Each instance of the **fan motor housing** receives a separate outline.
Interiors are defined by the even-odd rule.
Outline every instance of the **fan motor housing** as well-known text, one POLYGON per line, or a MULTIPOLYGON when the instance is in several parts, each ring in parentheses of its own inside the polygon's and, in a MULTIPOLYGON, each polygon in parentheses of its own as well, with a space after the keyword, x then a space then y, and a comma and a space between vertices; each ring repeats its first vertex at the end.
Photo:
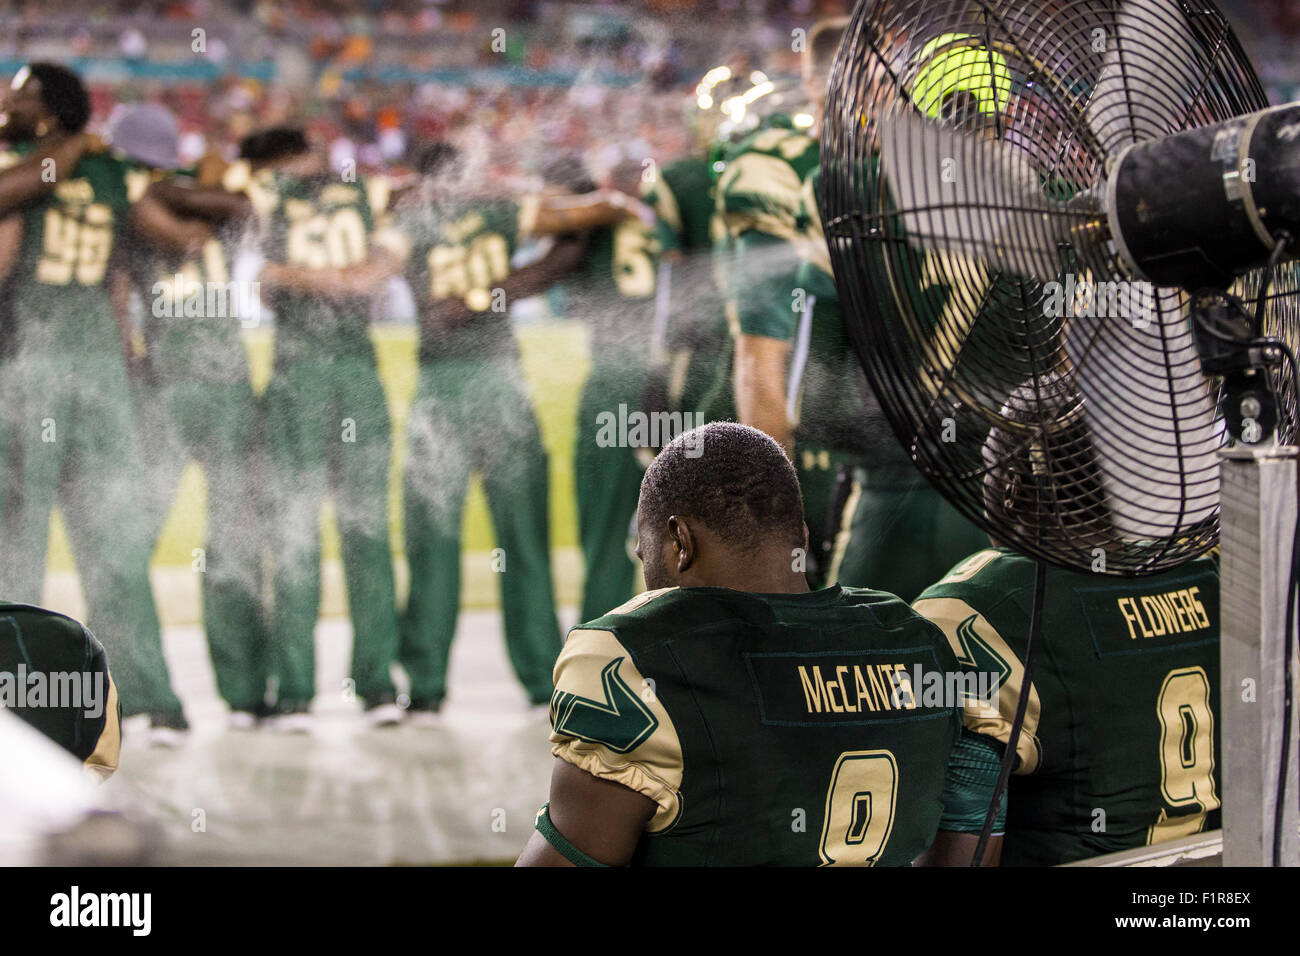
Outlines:
POLYGON ((1290 104, 1128 147, 1115 161, 1110 174, 1108 218, 1121 257, 1136 276, 1156 284, 1194 289, 1209 286, 1226 289, 1237 276, 1266 264, 1280 234, 1300 235, 1300 104, 1290 104))

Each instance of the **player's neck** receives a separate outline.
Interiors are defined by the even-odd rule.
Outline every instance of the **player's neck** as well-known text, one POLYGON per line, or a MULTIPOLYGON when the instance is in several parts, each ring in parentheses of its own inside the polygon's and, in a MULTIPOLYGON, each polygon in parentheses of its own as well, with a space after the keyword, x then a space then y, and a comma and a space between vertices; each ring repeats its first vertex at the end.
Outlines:
POLYGON ((752 593, 803 593, 810 590, 801 566, 800 556, 784 548, 768 548, 760 551, 728 552, 691 569, 681 580, 682 587, 720 587, 752 593))
POLYGON ((31 142, 33 147, 38 150, 46 150, 55 147, 70 136, 64 130, 57 128, 52 128, 47 132, 40 135, 36 135, 32 137, 31 142))

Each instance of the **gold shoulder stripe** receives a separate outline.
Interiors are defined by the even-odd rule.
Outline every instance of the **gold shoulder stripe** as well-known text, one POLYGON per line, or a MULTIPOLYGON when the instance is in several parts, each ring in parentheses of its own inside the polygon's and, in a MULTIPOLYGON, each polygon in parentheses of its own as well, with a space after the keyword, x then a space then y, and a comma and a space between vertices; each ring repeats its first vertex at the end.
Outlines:
MULTIPOLYGON (((1007 747, 1023 680, 1024 664, 993 626, 978 611, 962 600, 951 598, 923 598, 913 603, 913 609, 942 629, 959 662, 967 670, 994 672, 998 674, 998 695, 995 702, 968 695, 963 700, 963 724, 969 731, 993 738, 1007 747)), ((1032 774, 1041 763, 1041 744, 1036 735, 1041 715, 1041 701, 1037 689, 1031 684, 1025 716, 1016 747, 1021 762, 1015 773, 1032 774)))
POLYGON ((226 191, 237 193, 245 191, 252 179, 251 167, 246 160, 238 160, 227 167, 222 175, 221 184, 226 191))
POLYGON ((536 226, 542 201, 539 194, 528 194, 518 198, 518 211, 517 232, 520 239, 533 233, 536 226))
POLYGON ((938 583, 958 583, 968 581, 1002 554, 997 549, 987 549, 970 556, 955 568, 938 583))
POLYGON ((652 799, 659 807, 645 829, 654 833, 668 829, 680 817, 683 758, 679 737, 667 710, 657 696, 653 682, 646 680, 632 662, 632 656, 611 631, 594 629, 571 630, 554 668, 554 689, 551 705, 553 755, 599 778, 614 781, 652 799))
MULTIPOLYGON (((729 220, 731 214, 727 196, 751 197, 759 203, 766 214, 787 220, 785 229, 793 234, 802 190, 802 183, 795 169, 787 162, 772 156, 752 152, 743 154, 730 164, 719 187, 719 201, 729 220)), ((733 236, 735 231, 729 222, 733 236)))
POLYGON ((379 175, 366 178, 366 194, 373 215, 377 218, 387 211, 391 193, 391 185, 387 177, 379 175))
POLYGON ((143 196, 150 184, 153 177, 149 171, 140 169, 131 169, 126 172, 127 197, 129 202, 135 203, 143 196))
POLYGON ((648 604, 655 599, 671 591, 676 590, 675 586, 661 589, 644 591, 608 613, 615 614, 630 613, 648 604))
POLYGON ((654 200, 653 204, 657 217, 669 226, 673 233, 679 236, 682 234, 683 228, 679 206, 673 191, 665 179, 660 175, 654 184, 643 191, 643 198, 650 196, 654 200))

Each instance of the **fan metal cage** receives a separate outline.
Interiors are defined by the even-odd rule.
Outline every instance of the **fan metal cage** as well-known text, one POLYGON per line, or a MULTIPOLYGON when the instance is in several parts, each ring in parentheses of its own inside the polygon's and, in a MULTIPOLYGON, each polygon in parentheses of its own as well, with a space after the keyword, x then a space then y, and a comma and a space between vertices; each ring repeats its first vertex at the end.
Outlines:
MULTIPOLYGON (((832 73, 822 132, 821 213, 849 333, 885 417, 921 473, 957 508, 1001 544, 1059 566, 1128 576, 1164 571, 1211 549, 1218 538, 1218 449, 1229 440, 1219 408, 1220 383, 1203 372, 1188 316, 1194 290, 1153 286, 1130 275, 1100 212, 1115 160, 1128 145, 1246 114, 1269 104, 1226 18, 1210 2, 1074 0, 862 0, 855 12, 832 73)), ((1294 342, 1300 271, 1288 261, 1274 270, 1263 312, 1263 332, 1294 342)), ((1277 440, 1290 441, 1296 432, 1296 403, 1280 372, 1269 372, 1280 404, 1277 440)), ((1253 310, 1263 272, 1246 274, 1230 289, 1253 310)))

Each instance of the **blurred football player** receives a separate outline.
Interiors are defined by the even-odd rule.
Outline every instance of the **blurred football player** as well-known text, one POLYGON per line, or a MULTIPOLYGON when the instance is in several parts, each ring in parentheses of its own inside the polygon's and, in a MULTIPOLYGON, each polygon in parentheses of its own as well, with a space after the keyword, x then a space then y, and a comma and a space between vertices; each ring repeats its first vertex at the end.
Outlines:
POLYGON ((325 497, 333 497, 342 541, 342 557, 354 638, 351 680, 369 723, 387 726, 401 721, 390 670, 398 645, 394 574, 388 531, 388 490, 392 427, 368 329, 372 299, 401 268, 401 245, 385 225, 388 194, 384 179, 332 174, 323 156, 298 128, 275 128, 250 136, 243 145, 243 158, 258 168, 245 187, 260 223, 263 265, 257 276, 262 296, 274 309, 276 329, 272 377, 266 395, 267 434, 276 516, 274 540, 274 608, 270 630, 275 675, 278 679, 277 725, 284 730, 306 730, 315 689, 314 630, 319 611, 321 562, 319 519, 325 497))
POLYGON ((127 242, 128 269, 144 306, 141 326, 144 350, 134 363, 133 384, 143 431, 152 441, 144 496, 152 541, 156 540, 173 501, 182 470, 191 459, 199 463, 206 478, 207 504, 201 569, 203 620, 219 692, 232 710, 232 727, 252 727, 263 709, 267 686, 267 641, 261 603, 261 531, 256 507, 259 491, 253 465, 261 422, 239 324, 256 321, 259 305, 251 289, 231 282, 230 258, 234 238, 252 207, 243 193, 197 184, 193 171, 177 173, 179 124, 163 106, 147 104, 120 108, 110 120, 108 135, 113 149, 136 165, 133 174, 149 183, 148 190, 194 226, 209 230, 198 256, 159 251, 140 242, 127 242))
MULTIPOLYGON (((112 657, 125 715, 149 714, 154 741, 167 744, 188 728, 180 702, 170 687, 148 571, 152 547, 137 496, 144 482, 142 450, 127 383, 128 326, 125 315, 114 308, 113 284, 125 276, 117 267, 127 223, 141 241, 193 253, 199 236, 153 198, 135 191, 127 162, 96 149, 81 134, 90 115, 90 98, 77 75, 58 65, 33 62, 18 72, 5 94, 0 134, 19 154, 69 148, 78 154, 55 163, 40 195, 0 222, 0 278, 8 279, 12 326, 4 380, 15 416, 11 440, 5 583, 9 597, 37 603, 42 593, 51 510, 57 501, 63 513, 93 624, 112 657)), ((0 173, 0 196, 17 182, 31 184, 31 165, 20 163, 0 173)))
POLYGON ((498 549, 492 559, 500 577, 505 636, 511 663, 533 706, 543 706, 550 696, 550 670, 560 646, 550 566, 547 457, 523 378, 508 310, 513 301, 540 292, 577 265, 588 248, 582 231, 637 215, 640 205, 610 191, 579 197, 488 197, 475 194, 469 162, 450 142, 424 146, 415 160, 422 179, 418 191, 402 203, 398 223, 409 253, 405 275, 416 298, 419 321, 419 383, 409 422, 404 502, 407 552, 411 570, 410 595, 403 620, 400 658, 411 680, 409 716, 418 722, 435 723, 446 693, 447 662, 459 610, 463 503, 472 471, 482 476, 498 549), (516 269, 516 254, 527 236, 560 234, 543 259, 516 269))
MULTIPOLYGON (((857 405, 865 453, 841 471, 846 498, 839 530, 830 540, 830 577, 843 583, 884 588, 910 601, 954 563, 986 543, 983 533, 946 501, 918 472, 907 449, 897 440, 869 386, 863 381, 857 405)), ((936 38, 918 52, 915 64, 917 74, 910 90, 914 106, 929 117, 977 135, 994 136, 1009 101, 1010 76, 1002 55, 988 52, 974 36, 953 34, 936 38)), ((1012 279, 986 290, 969 288, 969 279, 987 274, 976 262, 959 262, 955 254, 916 252, 901 242, 890 253, 909 258, 911 268, 889 270, 900 278, 893 293, 882 291, 878 298, 887 303, 905 287, 915 314, 938 314, 948 302, 977 302, 987 294, 991 314, 1005 295, 1020 295, 1012 279)), ((815 317, 823 315, 843 330, 843 319, 818 212, 820 175, 813 175, 804 194, 810 234, 798 282, 815 298, 815 317)), ((970 354, 982 354, 988 367, 1008 365, 996 357, 1007 347, 1008 335, 990 334, 995 324, 990 318, 968 340, 970 354)), ((880 178, 879 160, 874 155, 866 175, 868 182, 880 178)), ((868 246, 869 255, 884 255, 882 246, 868 246)), ((887 274, 882 262, 879 275, 887 274)))
MULTIPOLYGON (((648 446, 630 428, 626 434, 611 434, 604 422, 626 420, 641 407, 647 384, 658 273, 658 244, 652 219, 629 218, 592 231, 581 272, 565 283, 571 314, 588 327, 591 367, 579 399, 574 454, 574 474, 580 538, 585 566, 581 614, 587 620, 625 602, 635 591, 635 565, 627 550, 643 466, 637 451, 648 446)), ((564 157, 549 164, 543 175, 548 184, 580 194, 596 188, 584 164, 575 157, 564 157)), ((641 164, 623 161, 612 172, 612 187, 630 197, 640 189, 641 164)))
POLYGON ((719 148, 720 125, 730 117, 722 111, 721 103, 746 92, 751 86, 728 65, 708 71, 687 103, 687 122, 692 134, 694 153, 648 170, 641 197, 655 209, 661 280, 656 290, 656 347, 662 340, 663 356, 651 353, 662 381, 651 383, 663 393, 658 403, 670 411, 698 413, 706 421, 735 419, 731 340, 714 249, 725 229, 722 219, 717 215, 712 166, 719 148))
MULTIPOLYGON (((1000 805, 984 864, 1053 865, 1192 835, 1219 826, 1219 590, 1216 560, 1203 556, 1171 571, 1135 579, 1048 568, 1028 703, 1018 737, 1009 792, 1000 805)), ((941 627, 964 669, 999 674, 999 693, 991 700, 969 696, 943 797, 944 811, 930 863, 969 866, 989 809, 1022 688, 1035 585, 1035 561, 996 543, 971 556, 922 593, 913 608, 941 627)), ((1032 540, 1071 540, 1077 548, 1110 542, 1100 469, 1093 455, 1077 392, 1052 378, 1016 391, 1002 411, 1007 425, 993 428, 984 446, 986 511, 1032 540), (1072 502, 1057 501, 1053 491, 1064 480, 1070 481, 1072 502)))
POLYGON ((959 708, 920 694, 906 674, 921 668, 947 675, 958 667, 941 634, 891 594, 835 587, 812 592, 792 556, 808 544, 798 479, 782 448, 758 430, 734 423, 712 423, 674 438, 646 470, 637 511, 638 549, 650 590, 621 607, 570 632, 555 669, 551 737, 555 761, 550 792, 519 865, 907 865, 928 845, 937 826, 944 768, 960 726, 959 708))
MULTIPOLYGON (((861 376, 846 360, 842 328, 825 306, 815 314, 813 290, 798 285, 801 252, 811 232, 803 198, 809 179, 819 166, 819 143, 816 133, 829 70, 847 19, 819 20, 809 32, 801 91, 809 106, 792 116, 787 103, 759 119, 755 130, 723 151, 717 165, 716 208, 724 229, 717 248, 734 342, 734 390, 738 419, 766 431, 788 450, 800 476, 810 534, 810 552, 804 558, 810 582, 819 587, 828 580, 828 539, 837 523, 832 513, 832 502, 844 503, 836 478, 854 450, 849 441, 861 430, 860 400, 853 392, 861 376)), ((735 122, 777 100, 773 82, 758 76, 759 83, 729 105, 735 122)))

